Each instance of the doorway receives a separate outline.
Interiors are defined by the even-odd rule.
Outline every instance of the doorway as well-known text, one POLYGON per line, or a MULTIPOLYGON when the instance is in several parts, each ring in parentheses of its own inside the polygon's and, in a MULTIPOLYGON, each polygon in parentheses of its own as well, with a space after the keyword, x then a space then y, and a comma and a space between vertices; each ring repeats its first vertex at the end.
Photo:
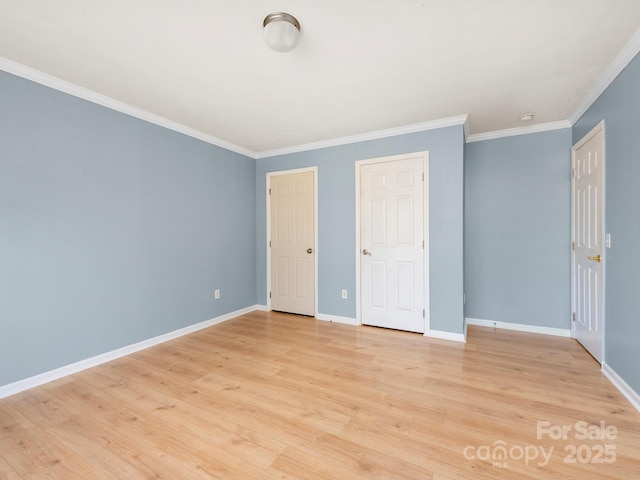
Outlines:
POLYGON ((267 173, 267 274, 268 306, 272 310, 311 316, 315 316, 317 311, 317 167, 311 168, 267 173))
POLYGON ((605 167, 604 144, 604 122, 601 122, 572 148, 572 277, 573 335, 598 362, 602 363, 604 358, 604 269, 605 253, 604 214, 604 183, 605 167))
POLYGON ((356 209, 358 307, 357 316, 361 324, 423 333, 428 329, 428 183, 428 151, 412 154, 381 158, 356 162, 356 209))

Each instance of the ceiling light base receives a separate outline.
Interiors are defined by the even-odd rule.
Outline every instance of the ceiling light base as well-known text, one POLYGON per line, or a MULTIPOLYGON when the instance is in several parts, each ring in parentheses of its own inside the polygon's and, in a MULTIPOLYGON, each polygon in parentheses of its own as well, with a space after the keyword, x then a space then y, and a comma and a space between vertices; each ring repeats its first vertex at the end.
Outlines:
POLYGON ((283 12, 275 12, 266 16, 263 22, 263 37, 266 44, 272 49, 279 52, 287 52, 292 50, 298 45, 300 34, 300 25, 297 19, 291 15, 283 12))

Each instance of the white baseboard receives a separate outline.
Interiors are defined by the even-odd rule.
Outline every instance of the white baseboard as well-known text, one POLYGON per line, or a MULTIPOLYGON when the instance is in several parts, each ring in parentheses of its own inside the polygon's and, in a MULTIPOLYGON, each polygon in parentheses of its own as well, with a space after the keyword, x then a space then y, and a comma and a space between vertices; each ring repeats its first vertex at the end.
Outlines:
POLYGON ((446 340, 458 342, 462 343, 466 343, 466 339, 464 333, 455 333, 443 331, 435 330, 429 330, 424 333, 424 337, 427 337, 446 340))
POLYGON ((316 319, 324 321, 328 321, 336 323, 359 326, 361 324, 355 318, 323 314, 319 313, 316 315, 316 319))
POLYGON ((531 333, 541 334, 564 337, 571 337, 571 329, 564 329, 548 327, 519 324, 482 319, 470 318, 466 318, 466 324, 471 325, 518 331, 531 333))
MULTIPOLYGON (((459 334, 443 331, 431 330, 423 334, 425 336, 433 338, 448 340, 465 343, 466 341, 464 334, 459 334)), ((360 326, 362 324, 355 318, 329 315, 318 313, 315 319, 350 325, 360 326)))
POLYGON ((108 352, 101 354, 40 374, 5 385, 0 386, 0 399, 44 384, 87 369, 122 357, 197 331, 257 310, 257 306, 253 305, 215 318, 192 325, 108 352))
POLYGON ((621 393, 627 398, 634 408, 640 412, 640 394, 628 385, 608 364, 604 363, 602 366, 602 372, 621 393))
POLYGON ((270 309, 267 305, 263 305, 259 304, 254 307, 256 307, 255 310, 260 311, 266 312, 270 311, 270 309))

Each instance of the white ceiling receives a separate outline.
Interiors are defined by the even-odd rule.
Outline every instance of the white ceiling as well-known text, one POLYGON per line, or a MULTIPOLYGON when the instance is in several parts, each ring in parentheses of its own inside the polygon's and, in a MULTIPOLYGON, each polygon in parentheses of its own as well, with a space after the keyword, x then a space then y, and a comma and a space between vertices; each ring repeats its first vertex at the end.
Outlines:
POLYGON ((468 114, 471 134, 520 127, 519 114, 535 112, 534 125, 567 120, 600 79, 606 69, 640 29, 640 0, 128 0, 0 0, 0 56, 254 152, 262 152, 468 114), (302 34, 299 46, 290 53, 277 53, 267 48, 261 38, 262 19, 272 11, 286 11, 300 20, 302 34))

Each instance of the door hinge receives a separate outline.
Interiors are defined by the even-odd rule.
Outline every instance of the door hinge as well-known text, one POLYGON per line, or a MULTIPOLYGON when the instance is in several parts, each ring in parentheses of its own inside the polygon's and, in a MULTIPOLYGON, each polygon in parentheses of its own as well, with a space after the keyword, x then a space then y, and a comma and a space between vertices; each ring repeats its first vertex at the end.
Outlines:
POLYGON ((574 250, 575 252, 576 247, 575 242, 572 242, 572 250, 574 250))
POLYGON ((271 241, 269 241, 269 247, 271 247, 271 241))
POLYGON ((422 312, 422 317, 425 318, 425 309, 423 309, 422 312))
POLYGON ((572 319, 574 323, 576 320, 576 314, 575 311, 572 315, 572 319))
POLYGON ((425 175, 423 171, 422 176, 422 180, 424 183, 425 179, 425 175))
POLYGON ((269 188, 268 191, 268 195, 271 195, 271 188, 269 188))
POLYGON ((423 239, 422 243, 422 247, 424 251, 425 246, 425 242, 423 239))
POLYGON ((572 178, 576 178, 576 171, 575 169, 576 168, 572 169, 572 178))
POLYGON ((269 292, 269 297, 271 300, 271 292, 269 292))

